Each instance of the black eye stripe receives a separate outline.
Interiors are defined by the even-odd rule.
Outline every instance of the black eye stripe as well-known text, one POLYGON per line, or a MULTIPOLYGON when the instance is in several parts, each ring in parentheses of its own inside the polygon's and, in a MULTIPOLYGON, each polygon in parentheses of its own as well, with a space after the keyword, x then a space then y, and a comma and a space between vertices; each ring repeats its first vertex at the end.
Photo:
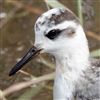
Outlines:
POLYGON ((58 29, 54 29, 50 31, 49 30, 48 34, 44 35, 50 39, 52 39, 52 40, 56 38, 61 32, 62 31, 58 29))

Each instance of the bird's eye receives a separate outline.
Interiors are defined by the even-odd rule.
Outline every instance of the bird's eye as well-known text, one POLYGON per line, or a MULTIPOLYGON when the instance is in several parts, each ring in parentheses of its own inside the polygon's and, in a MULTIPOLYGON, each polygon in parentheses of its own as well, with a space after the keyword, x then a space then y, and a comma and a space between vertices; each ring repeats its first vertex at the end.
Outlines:
POLYGON ((48 37, 48 38, 53 40, 54 39, 58 36, 59 36, 59 35, 61 32, 62 31, 58 29, 54 29, 50 31, 49 30, 48 34, 44 35, 47 37, 48 37))

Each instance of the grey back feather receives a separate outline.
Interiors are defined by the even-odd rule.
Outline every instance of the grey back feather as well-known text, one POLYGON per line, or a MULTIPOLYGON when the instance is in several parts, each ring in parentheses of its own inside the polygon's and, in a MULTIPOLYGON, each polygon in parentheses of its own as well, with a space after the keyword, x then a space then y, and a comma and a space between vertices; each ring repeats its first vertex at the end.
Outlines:
POLYGON ((74 90, 76 90, 74 94, 74 96, 75 100, 100 100, 100 59, 93 59, 92 57, 91 61, 91 65, 84 73, 83 71, 84 75, 82 75, 80 80, 78 84, 76 85, 76 89, 74 90))

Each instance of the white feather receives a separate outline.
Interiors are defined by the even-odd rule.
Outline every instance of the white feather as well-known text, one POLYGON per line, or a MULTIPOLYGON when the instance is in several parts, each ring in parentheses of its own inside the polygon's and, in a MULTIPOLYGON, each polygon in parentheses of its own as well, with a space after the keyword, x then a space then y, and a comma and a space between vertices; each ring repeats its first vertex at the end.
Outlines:
MULTIPOLYGON (((73 99, 72 94, 74 92, 75 86, 76 85, 78 80, 83 73, 83 71, 87 69, 87 66, 89 66, 88 57, 89 59, 89 52, 87 40, 83 29, 81 25, 73 21, 69 21, 65 20, 65 21, 55 26, 53 23, 51 27, 46 26, 48 25, 46 24, 41 26, 39 24, 40 30, 36 30, 36 25, 35 26, 35 34, 36 32, 35 39, 35 46, 39 48, 43 48, 44 51, 42 52, 46 52, 51 54, 55 57, 56 61, 56 73, 54 85, 54 92, 53 99, 56 100, 71 100, 73 99), (52 41, 46 37, 45 38, 45 33, 53 29, 65 29, 69 27, 71 27, 75 29, 75 36, 71 37, 66 36, 62 34, 59 38, 53 41, 52 41)), ((39 22, 41 21, 42 23, 45 19, 45 15, 47 17, 50 17, 52 13, 59 14, 59 13, 58 9, 53 9, 55 10, 51 10, 41 16, 36 22, 36 24, 39 22)))

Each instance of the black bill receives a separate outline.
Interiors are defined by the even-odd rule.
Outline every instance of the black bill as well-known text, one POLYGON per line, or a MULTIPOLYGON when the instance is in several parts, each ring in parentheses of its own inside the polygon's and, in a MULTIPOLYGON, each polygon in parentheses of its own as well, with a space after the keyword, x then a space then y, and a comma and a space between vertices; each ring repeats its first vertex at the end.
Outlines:
POLYGON ((39 54, 41 50, 39 50, 35 47, 32 47, 21 60, 12 68, 9 74, 9 76, 12 76, 13 75, 19 70, 27 63, 35 56, 39 54))

